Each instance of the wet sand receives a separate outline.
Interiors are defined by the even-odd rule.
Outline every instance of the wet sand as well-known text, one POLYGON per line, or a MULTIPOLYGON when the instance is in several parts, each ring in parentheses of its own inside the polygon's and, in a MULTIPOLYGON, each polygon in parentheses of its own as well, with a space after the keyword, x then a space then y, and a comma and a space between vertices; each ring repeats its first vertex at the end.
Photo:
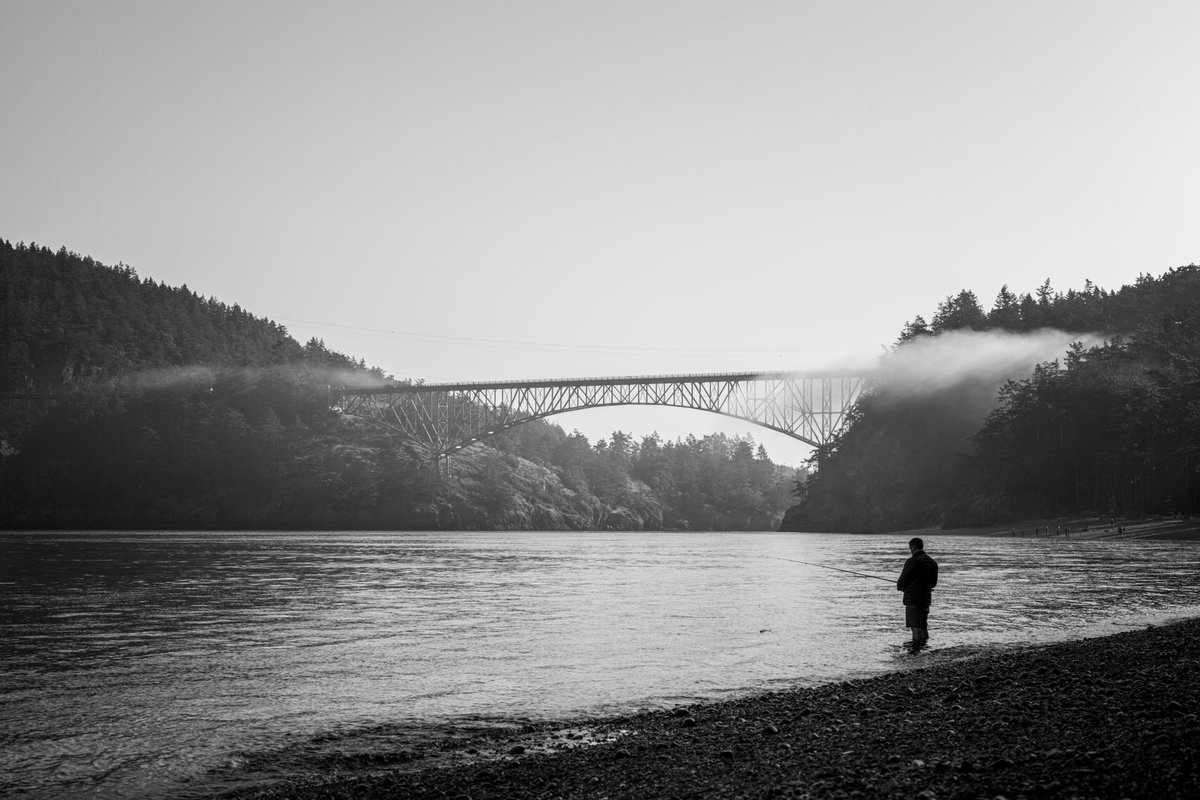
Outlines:
POLYGON ((1198 798, 1200 789, 1200 619, 1055 645, 997 650, 962 657, 936 648, 899 658, 899 671, 872 678, 613 719, 531 727, 510 736, 448 741, 420 752, 399 753, 385 771, 366 777, 322 780, 239 795, 246 798, 472 798, 809 798, 989 798, 1198 798))

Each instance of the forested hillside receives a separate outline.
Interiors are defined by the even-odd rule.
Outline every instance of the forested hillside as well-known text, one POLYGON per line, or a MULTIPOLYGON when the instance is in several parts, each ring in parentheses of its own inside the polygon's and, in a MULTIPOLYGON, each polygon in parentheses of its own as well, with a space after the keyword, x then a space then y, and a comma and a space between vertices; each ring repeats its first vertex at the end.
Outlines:
POLYGON ((57 252, 35 245, 14 245, 0 239, 0 342, 4 343, 0 371, 0 392, 67 391, 136 372, 184 366, 266 366, 303 362, 365 370, 364 363, 327 351, 318 339, 300 347, 284 327, 239 308, 200 296, 185 287, 171 287, 148 278, 140 279, 133 268, 123 265, 109 268, 61 248, 57 252))
POLYGON ((314 340, 301 347, 283 327, 241 309, 142 278, 127 266, 108 267, 72 252, 0 242, 0 393, 52 393, 56 401, 6 400, 0 406, 0 523, 6 527, 278 529, 642 529, 769 530, 778 526, 798 472, 775 465, 754 441, 720 435, 667 443, 651 435, 636 443, 620 431, 595 444, 543 421, 522 425, 451 458, 448 474, 392 432, 330 410, 326 386, 358 379, 378 383, 385 375, 314 340))
MULTIPOLYGON (((1200 267, 1174 268, 1158 278, 1146 275, 1114 292, 1087 284, 1082 291, 1055 292, 1047 281, 1035 293, 1018 296, 1003 286, 987 312, 970 290, 943 300, 931 323, 918 316, 903 329, 897 346, 883 361, 881 382, 856 405, 853 423, 833 442, 814 453, 815 476, 797 489, 800 503, 788 511, 785 530, 888 530, 931 525, 968 526, 1077 513, 1113 515, 1200 512, 1200 267), (997 373, 987 361, 995 347, 1023 343, 1046 334, 1046 328, 1070 332, 1080 341, 1019 379, 997 373), (954 353, 955 341, 974 349, 975 366, 915 393, 903 370, 889 368, 926 353, 954 353)), ((927 376, 939 376, 937 361, 924 358, 927 376)))
POLYGON ((0 393, 53 394, 55 401, 0 401, 0 524, 8 527, 747 530, 830 530, 887 530, 934 525, 959 526, 1082 513, 1117 515, 1200 512, 1200 267, 1181 267, 1110 292, 1090 284, 1061 294, 1047 283, 1020 296, 1003 286, 987 310, 970 290, 945 298, 930 322, 916 316, 880 364, 879 379, 853 410, 851 426, 814 454, 810 479, 776 465, 753 440, 716 436, 667 443, 653 436, 634 441, 621 431, 595 444, 544 421, 520 426, 451 458, 448 472, 392 433, 330 410, 326 386, 358 379, 375 383, 387 376, 314 340, 302 346, 281 326, 244 310, 61 250, 0 243, 0 393), (1049 342, 1058 348, 1049 360, 1018 362, 1049 342))

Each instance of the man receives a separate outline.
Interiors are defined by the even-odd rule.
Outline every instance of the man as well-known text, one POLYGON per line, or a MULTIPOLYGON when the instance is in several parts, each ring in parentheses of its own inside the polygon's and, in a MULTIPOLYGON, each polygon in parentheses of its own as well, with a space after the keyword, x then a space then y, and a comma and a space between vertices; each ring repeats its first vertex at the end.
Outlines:
POLYGON ((924 646, 928 639, 927 621, 933 588, 937 585, 938 575, 938 563, 924 552, 922 538, 914 537, 909 542, 911 557, 907 559, 897 582, 897 589, 903 592, 906 626, 912 630, 912 644, 916 647, 924 646))

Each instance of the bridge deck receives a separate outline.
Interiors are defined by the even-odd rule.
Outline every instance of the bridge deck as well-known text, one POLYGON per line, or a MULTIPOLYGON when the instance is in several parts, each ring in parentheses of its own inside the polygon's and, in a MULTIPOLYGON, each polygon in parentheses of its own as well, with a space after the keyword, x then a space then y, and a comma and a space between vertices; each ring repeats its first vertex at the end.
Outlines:
POLYGON ((864 372, 848 370, 827 370, 823 371, 793 371, 714 373, 611 377, 590 377, 566 379, 545 379, 408 384, 393 384, 363 387, 334 387, 334 394, 411 394, 443 391, 448 392, 479 391, 513 389, 558 388, 588 386, 653 385, 680 383, 699 383, 741 382, 757 380, 780 380, 861 379, 865 377, 864 372))

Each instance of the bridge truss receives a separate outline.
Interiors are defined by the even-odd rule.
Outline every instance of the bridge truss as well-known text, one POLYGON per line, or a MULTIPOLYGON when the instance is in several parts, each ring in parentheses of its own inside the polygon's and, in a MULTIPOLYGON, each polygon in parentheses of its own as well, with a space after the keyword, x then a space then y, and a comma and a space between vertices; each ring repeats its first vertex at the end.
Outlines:
POLYGON ((487 436, 526 422, 580 409, 624 405, 656 405, 702 410, 752 422, 817 447, 829 442, 845 423, 867 380, 864 374, 844 372, 798 373, 774 372, 495 382, 398 385, 334 389, 333 406, 341 412, 382 422, 437 456, 447 456, 487 436))

